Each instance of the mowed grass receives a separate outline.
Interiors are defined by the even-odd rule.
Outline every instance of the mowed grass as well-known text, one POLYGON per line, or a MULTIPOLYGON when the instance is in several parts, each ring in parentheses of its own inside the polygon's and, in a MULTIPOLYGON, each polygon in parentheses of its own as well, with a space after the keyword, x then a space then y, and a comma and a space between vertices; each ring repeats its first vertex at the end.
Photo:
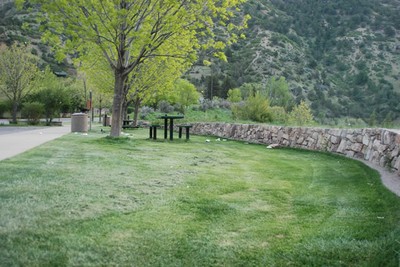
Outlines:
POLYGON ((264 146, 231 141, 218 141, 209 137, 210 143, 204 141, 208 138, 192 136, 190 141, 177 140, 170 142, 147 140, 147 130, 130 131, 131 137, 115 139, 107 138, 97 129, 88 135, 70 134, 13 158, 0 162, 0 266, 394 266, 399 267, 400 237, 400 199, 382 186, 377 172, 358 162, 330 154, 288 149, 268 149, 264 146))

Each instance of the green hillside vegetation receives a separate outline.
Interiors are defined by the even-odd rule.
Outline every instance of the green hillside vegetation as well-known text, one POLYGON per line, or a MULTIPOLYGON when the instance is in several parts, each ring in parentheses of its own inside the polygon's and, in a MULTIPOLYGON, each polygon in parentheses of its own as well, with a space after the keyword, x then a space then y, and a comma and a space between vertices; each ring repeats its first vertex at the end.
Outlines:
POLYGON ((25 44, 30 47, 32 55, 37 55, 41 59, 40 68, 43 69, 48 65, 50 65, 52 70, 57 72, 62 71, 74 72, 71 64, 66 61, 62 62, 57 62, 54 56, 54 54, 48 46, 41 41, 41 33, 39 29, 40 25, 36 24, 36 17, 38 14, 33 7, 27 6, 22 10, 17 10, 13 4, 5 4, 4 6, 0 6, 0 44, 3 43, 9 46, 16 42, 25 44))
POLYGON ((395 0, 381 1, 358 1, 354 0, 324 1, 299 0, 293 1, 252 1, 246 4, 244 11, 252 16, 246 33, 247 38, 227 49, 228 63, 215 62, 211 68, 213 75, 205 73, 202 80, 197 80, 197 84, 203 86, 210 96, 211 77, 213 81, 213 95, 225 97, 230 87, 237 87, 245 83, 266 83, 272 77, 285 77, 298 104, 303 98, 310 102, 315 116, 321 122, 331 122, 330 118, 350 116, 367 120, 375 113, 378 121, 399 119, 400 107, 398 103, 400 88, 399 72, 400 58, 400 40, 399 36, 400 24, 400 1, 395 0))

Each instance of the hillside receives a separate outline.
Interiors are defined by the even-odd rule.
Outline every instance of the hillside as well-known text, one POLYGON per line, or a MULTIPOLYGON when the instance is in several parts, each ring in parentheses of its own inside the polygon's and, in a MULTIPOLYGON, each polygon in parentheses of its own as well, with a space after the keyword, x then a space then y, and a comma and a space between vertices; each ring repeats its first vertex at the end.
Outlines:
POLYGON ((39 26, 36 22, 36 16, 39 14, 35 10, 28 6, 23 11, 17 11, 14 5, 14 0, 0 0, 0 44, 3 43, 9 45, 16 41, 23 43, 30 47, 31 53, 40 57, 44 69, 44 65, 50 65, 53 70, 58 72, 63 71, 74 72, 71 65, 66 62, 60 63, 56 61, 50 48, 41 42, 41 34, 39 30, 39 26))
MULTIPOLYGON (((247 37, 225 51, 228 58, 227 63, 215 60, 210 69, 199 64, 190 71, 193 82, 204 90, 206 97, 218 96, 225 97, 229 89, 240 86, 245 83, 259 83, 264 84, 273 76, 284 76, 296 101, 306 99, 310 103, 316 118, 321 122, 330 122, 335 118, 348 116, 368 120, 387 121, 400 120, 400 15, 400 0, 248 0, 242 12, 253 16, 245 33, 247 37)), ((55 71, 71 71, 67 63, 57 64, 49 48, 41 43, 38 28, 34 23, 34 12, 16 12, 9 0, 0 0, 0 42, 10 43, 15 40, 31 45, 32 53, 39 55, 45 63, 49 63, 55 71)), ((203 60, 201 55, 199 62, 203 60)))
MULTIPOLYGON (((377 1, 373 0, 342 0, 328 1, 306 0, 251 0, 244 6, 244 11, 253 17, 246 32, 247 38, 226 51, 229 60, 228 64, 217 62, 213 67, 213 94, 224 98, 229 87, 251 82, 264 83, 272 76, 285 76, 297 101, 305 98, 309 100, 316 116, 322 121, 326 118, 349 116, 366 119, 376 116, 379 121, 397 119, 400 114, 400 71, 400 0, 377 1)), ((210 79, 206 76, 203 86, 210 90, 210 79)))

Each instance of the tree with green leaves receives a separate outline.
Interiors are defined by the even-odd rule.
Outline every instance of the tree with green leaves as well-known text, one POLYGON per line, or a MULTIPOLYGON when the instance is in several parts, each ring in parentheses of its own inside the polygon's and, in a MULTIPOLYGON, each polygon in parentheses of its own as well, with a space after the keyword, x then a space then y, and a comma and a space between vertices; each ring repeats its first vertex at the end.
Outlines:
POLYGON ((177 79, 174 85, 174 98, 175 102, 181 106, 180 112, 184 113, 185 111, 190 105, 195 104, 198 102, 200 94, 198 92, 196 88, 193 84, 188 81, 184 79, 177 79))
POLYGON ((286 110, 288 110, 290 106, 291 106, 293 102, 293 98, 289 90, 289 87, 287 82, 285 78, 283 77, 275 78, 277 77, 271 77, 268 81, 266 86, 265 93, 270 102, 271 106, 278 106, 282 107, 286 110))
MULTIPOLYGON (((166 99, 172 95, 172 91, 174 87, 174 81, 179 78, 188 67, 186 60, 180 58, 166 57, 155 57, 147 60, 137 67, 135 71, 130 74, 125 85, 126 91, 128 91, 123 104, 122 111, 124 119, 127 115, 128 106, 134 105, 134 112, 133 125, 137 126, 138 115, 140 107, 144 103, 148 105, 156 105, 160 99, 166 99)), ((81 61, 81 71, 86 74, 87 82, 91 89, 94 89, 95 95, 102 94, 107 97, 113 92, 112 88, 113 74, 109 66, 106 61, 100 61, 101 58, 94 56, 82 63, 81 61)))
POLYGON ((241 91, 239 88, 236 88, 228 90, 228 93, 227 100, 231 102, 232 103, 237 103, 241 101, 242 100, 242 96, 241 91))
POLYGON ((6 47, 0 48, 0 90, 11 103, 12 107, 11 112, 13 123, 17 123, 17 114, 23 101, 35 88, 35 79, 40 76, 38 66, 37 68, 38 59, 28 52, 26 47, 15 43, 10 48, 6 47))
POLYGON ((42 104, 44 108, 44 114, 46 119, 46 123, 51 123, 54 117, 59 115, 63 107, 69 107, 71 101, 69 92, 68 92, 66 87, 62 80, 55 75, 53 73, 50 68, 46 68, 42 76, 41 81, 38 85, 40 89, 32 96, 34 100, 42 104))
MULTIPOLYGON (((236 10, 245 0, 222 0, 218 1, 208 0, 191 1, 185 0, 157 0, 153 1, 145 0, 116 0, 112 1, 94 0, 72 0, 68 1, 52 0, 32 0, 28 3, 39 4, 41 8, 46 14, 43 18, 46 29, 44 37, 56 50, 56 58, 61 59, 69 52, 82 57, 93 49, 99 49, 112 70, 114 77, 114 94, 113 99, 111 136, 119 136, 121 132, 123 103, 128 92, 126 87, 130 74, 148 59, 156 57, 176 57, 185 59, 189 62, 195 62, 197 50, 212 47, 220 51, 233 42, 237 41, 239 35, 232 33, 237 29, 245 26, 245 21, 233 21, 236 10), (215 39, 215 30, 220 31, 224 28, 224 41, 215 39)), ((27 0, 17 0, 19 6, 27 0)), ((223 57, 221 52, 216 52, 217 56, 223 57)))
POLYGON ((288 123, 291 125, 298 125, 300 126, 312 124, 314 121, 311 109, 307 103, 303 101, 301 101, 299 105, 295 106, 288 116, 288 123))
POLYGON ((261 84, 257 83, 244 83, 244 84, 240 86, 241 95, 244 100, 251 96, 255 96, 257 93, 261 93, 263 89, 263 87, 261 84))

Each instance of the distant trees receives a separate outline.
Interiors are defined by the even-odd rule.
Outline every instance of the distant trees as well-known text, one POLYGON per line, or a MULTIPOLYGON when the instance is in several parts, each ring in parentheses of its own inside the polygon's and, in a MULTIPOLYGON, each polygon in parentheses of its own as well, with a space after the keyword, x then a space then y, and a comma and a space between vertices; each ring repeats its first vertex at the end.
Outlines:
POLYGON ((37 65, 38 63, 38 59, 28 52, 25 46, 16 43, 9 47, 0 47, 0 90, 10 102, 12 106, 11 112, 12 116, 12 122, 17 124, 17 115, 22 103, 26 98, 36 87, 37 77, 40 77, 40 73, 37 65))
POLYGON ((271 77, 266 85, 264 86, 260 84, 243 84, 240 88, 228 91, 231 99, 236 99, 237 95, 245 95, 243 101, 233 103, 231 107, 233 115, 235 118, 260 122, 268 122, 287 123, 291 125, 308 125, 314 123, 313 115, 310 107, 306 102, 302 101, 295 107, 293 97, 290 92, 285 78, 281 77, 271 77), (241 91, 241 94, 236 93, 241 91))
POLYGON ((277 77, 271 77, 268 81, 266 87, 266 95, 270 102, 271 106, 280 106, 287 110, 293 105, 293 97, 289 90, 289 86, 284 77, 275 78, 277 77))
POLYGON ((67 87, 63 81, 55 75, 53 73, 49 68, 46 68, 38 84, 38 90, 29 98, 43 105, 45 118, 47 123, 51 123, 54 117, 59 117, 62 110, 66 111, 70 111, 72 99, 71 100, 72 93, 67 87))

